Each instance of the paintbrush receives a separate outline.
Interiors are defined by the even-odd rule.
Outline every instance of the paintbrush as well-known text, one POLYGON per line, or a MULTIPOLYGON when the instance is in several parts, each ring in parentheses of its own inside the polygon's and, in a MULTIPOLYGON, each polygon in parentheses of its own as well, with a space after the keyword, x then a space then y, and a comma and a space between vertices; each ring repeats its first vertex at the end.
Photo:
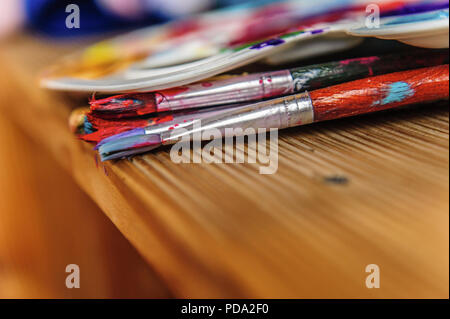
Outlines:
POLYGON ((127 156, 151 150, 162 145, 173 144, 184 138, 193 139, 203 136, 202 132, 207 132, 212 129, 216 129, 220 131, 223 137, 236 135, 232 128, 242 128, 241 132, 248 128, 252 128, 256 131, 260 128, 268 129, 273 128, 282 129, 317 122, 384 110, 421 102, 428 102, 448 98, 449 94, 449 65, 438 66, 392 73, 358 80, 325 88, 239 107, 218 115, 206 118, 201 121, 201 126, 195 121, 184 127, 160 132, 152 131, 152 127, 135 132, 130 136, 124 136, 116 138, 112 138, 98 148, 103 161, 127 156))
POLYGON ((152 113, 227 104, 265 99, 277 96, 286 95, 307 90, 311 90, 366 77, 397 71, 448 63, 448 51, 440 51, 418 50, 414 52, 351 59, 284 70, 239 76, 226 79, 199 83, 151 93, 139 93, 118 95, 98 100, 93 99, 90 103, 92 112, 97 116, 112 118, 139 116, 152 113))
POLYGON ((121 118, 113 120, 100 118, 95 116, 89 112, 85 112, 81 118, 79 114, 80 111, 76 110, 73 115, 72 126, 72 131, 78 132, 78 137, 84 141, 97 143, 97 147, 108 141, 111 136, 119 137, 123 134, 128 136, 132 135, 136 132, 140 133, 139 128, 150 127, 156 132, 161 132, 167 130, 171 130, 180 127, 184 127, 193 121, 224 113, 231 109, 238 107, 243 104, 235 104, 230 106, 221 106, 205 108, 196 110, 192 109, 184 111, 174 112, 167 112, 155 114, 151 117, 121 118))

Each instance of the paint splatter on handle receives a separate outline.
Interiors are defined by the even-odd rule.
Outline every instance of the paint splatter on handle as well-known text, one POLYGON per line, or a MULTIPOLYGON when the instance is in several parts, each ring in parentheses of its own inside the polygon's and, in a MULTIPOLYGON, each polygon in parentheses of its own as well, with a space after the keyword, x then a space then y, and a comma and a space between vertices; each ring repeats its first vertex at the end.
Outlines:
POLYGON ((449 98, 449 64, 443 65, 387 74, 349 82, 313 91, 310 94, 314 107, 314 121, 320 121, 327 120, 377 111, 415 103, 432 101, 449 98))

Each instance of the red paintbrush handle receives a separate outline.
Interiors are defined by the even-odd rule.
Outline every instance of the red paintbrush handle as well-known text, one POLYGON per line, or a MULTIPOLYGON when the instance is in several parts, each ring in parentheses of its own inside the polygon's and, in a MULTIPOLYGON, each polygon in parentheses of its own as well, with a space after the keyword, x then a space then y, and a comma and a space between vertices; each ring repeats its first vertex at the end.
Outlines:
POLYGON ((321 89, 315 90, 310 93, 314 108, 314 121, 323 121, 377 111, 414 103, 431 101, 448 98, 449 96, 449 64, 387 74, 345 83, 321 89))

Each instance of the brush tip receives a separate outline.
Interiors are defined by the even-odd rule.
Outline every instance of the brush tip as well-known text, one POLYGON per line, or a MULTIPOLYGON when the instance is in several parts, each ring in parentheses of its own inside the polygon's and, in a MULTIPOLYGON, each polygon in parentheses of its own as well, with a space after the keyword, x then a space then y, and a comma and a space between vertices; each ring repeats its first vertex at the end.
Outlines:
POLYGON ((145 129, 143 128, 136 128, 127 131, 110 136, 103 139, 96 145, 94 149, 98 151, 99 147, 107 143, 120 139, 133 136, 141 135, 145 135, 145 129))
POLYGON ((118 152, 111 154, 100 154, 100 158, 102 162, 110 160, 112 160, 130 157, 136 155, 151 151, 158 147, 160 145, 152 145, 150 146, 144 147, 136 149, 118 152))
POLYGON ((98 100, 92 99, 90 102, 91 111, 100 114, 116 115, 121 117, 138 116, 153 113, 157 111, 157 105, 154 94, 150 93, 145 93, 141 94, 126 94, 113 96, 98 100))
POLYGON ((119 158, 148 151, 149 150, 156 148, 161 145, 161 138, 159 134, 152 134, 148 135, 142 135, 128 136, 109 141, 99 146, 98 150, 101 156, 102 160, 105 160, 119 158))

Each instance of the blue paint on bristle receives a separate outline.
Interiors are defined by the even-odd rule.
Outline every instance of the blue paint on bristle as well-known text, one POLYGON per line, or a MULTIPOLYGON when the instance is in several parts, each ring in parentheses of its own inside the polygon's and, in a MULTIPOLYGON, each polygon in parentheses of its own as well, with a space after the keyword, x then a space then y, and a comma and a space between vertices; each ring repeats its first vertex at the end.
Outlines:
POLYGON ((96 130, 88 120, 87 116, 84 117, 83 129, 85 134, 89 134, 95 132, 96 130))
POLYGON ((95 146, 94 150, 98 150, 100 146, 104 145, 106 143, 117 140, 118 139, 128 137, 139 135, 145 135, 145 129, 143 128, 137 128, 128 131, 113 135, 102 140, 95 146))
POLYGON ((158 147, 160 145, 151 145, 153 146, 144 147, 125 151, 113 153, 114 154, 100 154, 101 162, 109 160, 124 158, 127 157, 134 155, 140 154, 151 151, 152 150, 158 147))
POLYGON ((142 147, 146 147, 150 146, 155 145, 157 146, 161 144, 161 140, 160 135, 156 134, 152 134, 150 135, 139 135, 126 137, 118 139, 108 142, 104 144, 99 147, 99 153, 103 156, 108 155, 112 153, 119 152, 132 149, 137 149, 142 147))

